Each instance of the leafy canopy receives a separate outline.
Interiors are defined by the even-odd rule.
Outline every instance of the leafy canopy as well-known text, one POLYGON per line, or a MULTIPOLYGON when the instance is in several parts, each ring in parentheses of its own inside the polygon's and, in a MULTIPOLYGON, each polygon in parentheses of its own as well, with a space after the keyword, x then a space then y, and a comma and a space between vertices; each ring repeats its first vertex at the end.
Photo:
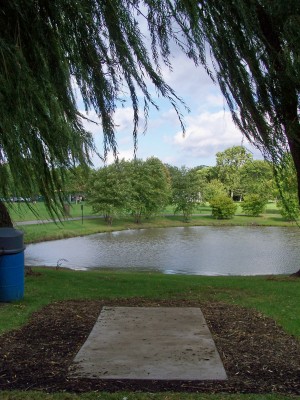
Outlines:
MULTIPOLYGON (((169 51, 165 33, 156 25, 166 17, 166 8, 163 2, 145 4, 152 40, 152 59, 145 45, 137 20, 138 10, 142 3, 119 0, 104 1, 100 0, 13 0, 1 2, 0 9, 1 36, 0 41, 0 97, 1 101, 0 116, 0 159, 1 167, 8 163, 11 168, 13 186, 24 196, 29 196, 37 188, 45 197, 48 206, 53 212, 62 199, 64 171, 78 164, 89 164, 91 152, 95 150, 92 135, 83 128, 83 118, 78 109, 75 92, 80 92, 86 111, 94 110, 100 118, 103 133, 104 155, 110 148, 117 154, 115 135, 114 114, 117 106, 125 95, 130 97, 134 113, 133 135, 136 141, 139 117, 139 101, 137 92, 142 93, 144 113, 147 118, 149 104, 154 104, 147 86, 150 81, 161 95, 169 99, 178 112, 177 97, 171 88, 163 81, 159 67, 159 48, 163 55, 163 59, 166 63, 169 51)), ((7 194, 8 182, 6 169, 0 168, 1 179, 0 186, 3 197, 7 194)))
POLYGON ((12 0, 1 2, 0 9, 1 36, 0 41, 0 163, 0 188, 4 196, 9 183, 4 165, 9 163, 14 187, 25 196, 37 188, 45 196, 48 207, 53 210, 62 200, 64 170, 74 165, 90 163, 90 153, 94 148, 92 135, 83 128, 83 117, 79 114, 74 88, 81 94, 86 110, 95 110, 101 121, 105 154, 109 148, 117 155, 114 115, 117 105, 129 95, 134 113, 133 137, 136 145, 141 92, 144 114, 147 119, 149 105, 154 103, 148 86, 153 84, 159 94, 169 99, 180 117, 178 106, 180 100, 161 77, 161 63, 171 66, 170 57, 174 42, 197 64, 203 64, 207 71, 218 83, 226 99, 236 123, 247 138, 263 151, 276 164, 288 147, 295 163, 299 188, 300 176, 300 134, 299 113, 300 67, 300 0, 250 0, 246 2, 238 0, 156 0, 12 0), (145 19, 150 34, 151 50, 147 49, 140 27, 141 18, 145 19), (210 61, 205 58, 210 51, 213 61, 214 71, 209 71, 210 61))
POLYGON ((233 198, 233 194, 241 196, 242 194, 241 169, 247 162, 252 160, 252 155, 242 146, 234 146, 216 154, 216 168, 218 172, 218 178, 225 186, 230 193, 233 198))
POLYGON ((175 207, 174 213, 182 212, 185 221, 187 222, 195 209, 202 203, 201 191, 203 183, 201 179, 201 175, 197 171, 196 169, 189 169, 185 167, 178 168, 176 167, 169 168, 172 179, 172 203, 175 207))
POLYGON ((199 11, 196 25, 208 42, 215 61, 216 78, 229 106, 234 120, 246 137, 276 164, 281 163, 285 152, 289 148, 297 170, 299 199, 300 197, 300 126, 299 121, 300 91, 300 33, 299 29, 300 15, 300 2, 296 0, 250 0, 246 2, 237 0, 219 1, 199 1, 199 11))
POLYGON ((136 223, 140 223, 143 217, 149 217, 160 211, 169 203, 170 197, 170 179, 167 169, 159 159, 152 157, 145 161, 138 159, 129 162, 123 160, 100 169, 94 172, 88 186, 88 202, 93 206, 94 212, 102 212, 108 222, 112 223, 113 217, 119 214, 128 214, 133 216, 136 223))

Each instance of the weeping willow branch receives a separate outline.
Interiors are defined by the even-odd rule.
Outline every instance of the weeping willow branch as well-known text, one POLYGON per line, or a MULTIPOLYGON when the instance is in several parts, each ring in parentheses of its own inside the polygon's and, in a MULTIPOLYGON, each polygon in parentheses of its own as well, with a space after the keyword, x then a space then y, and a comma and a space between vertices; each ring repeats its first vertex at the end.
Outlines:
POLYGON ((281 162, 287 147, 292 155, 300 185, 300 126, 299 122, 300 58, 300 0, 250 0, 246 2, 238 0, 217 1, 197 0, 83 0, 79 1, 61 0, 12 0, 0 2, 0 36, 0 160, 10 166, 11 179, 0 180, 0 192, 5 193, 10 183, 22 194, 37 191, 45 196, 47 206, 53 214, 63 203, 64 171, 74 165, 91 163, 91 155, 95 148, 92 134, 85 129, 74 92, 79 90, 86 112, 94 110, 100 120, 103 139, 103 152, 104 158, 109 150, 118 155, 114 120, 115 112, 127 90, 133 111, 133 136, 135 149, 137 147, 140 115, 140 103, 142 102, 146 121, 150 106, 156 106, 149 87, 154 86, 158 94, 168 99, 176 111, 183 130, 184 126, 181 109, 182 101, 161 76, 161 64, 172 67, 170 60, 174 42, 196 65, 203 65, 207 72, 220 86, 236 123, 245 136, 275 163, 281 162), (140 28, 139 13, 146 17, 151 44, 146 47, 146 40, 140 28), (213 58, 213 72, 207 59, 209 52, 213 58))

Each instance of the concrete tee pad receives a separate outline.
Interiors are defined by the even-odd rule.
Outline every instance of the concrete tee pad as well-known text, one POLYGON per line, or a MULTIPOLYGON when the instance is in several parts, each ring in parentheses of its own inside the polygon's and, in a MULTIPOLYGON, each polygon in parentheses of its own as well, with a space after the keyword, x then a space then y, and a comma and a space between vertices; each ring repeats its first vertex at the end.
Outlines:
POLYGON ((227 376, 211 335, 200 308, 150 307, 103 307, 99 317, 87 340, 76 356, 70 368, 69 377, 107 379, 139 379, 162 380, 226 380, 227 376))

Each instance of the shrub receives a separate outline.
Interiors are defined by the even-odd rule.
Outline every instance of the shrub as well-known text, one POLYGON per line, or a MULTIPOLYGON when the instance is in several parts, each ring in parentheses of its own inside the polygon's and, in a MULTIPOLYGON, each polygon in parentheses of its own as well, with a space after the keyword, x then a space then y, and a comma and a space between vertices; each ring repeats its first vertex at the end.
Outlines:
POLYGON ((283 199, 278 201, 277 204, 278 207, 282 216, 286 219, 290 221, 296 220, 299 216, 300 212, 298 200, 296 195, 287 195, 285 194, 283 199))
POLYGON ((242 204, 242 208, 245 214, 251 216, 258 216, 263 212, 265 208, 267 203, 267 199, 260 195, 256 194, 249 194, 244 197, 244 200, 242 204))
POLYGON ((217 219, 229 219, 233 217, 236 211, 237 207, 237 206, 233 201, 233 200, 226 195, 219 195, 210 200, 210 204, 212 208, 212 215, 217 219))

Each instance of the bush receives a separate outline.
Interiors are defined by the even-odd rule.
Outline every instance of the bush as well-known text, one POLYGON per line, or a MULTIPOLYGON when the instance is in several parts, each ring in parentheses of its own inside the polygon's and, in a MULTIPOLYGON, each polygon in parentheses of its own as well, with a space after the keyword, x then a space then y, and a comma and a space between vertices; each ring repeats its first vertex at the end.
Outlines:
POLYGON ((244 200, 242 204, 242 208, 245 214, 251 216, 259 216, 265 209, 267 203, 267 199, 260 195, 256 194, 249 194, 244 197, 244 200))
POLYGON ((284 195, 284 199, 278 201, 277 204, 278 207, 282 216, 286 219, 290 221, 294 221, 295 220, 299 217, 300 211, 299 206, 298 199, 296 195, 284 195))
POLYGON ((210 200, 210 205, 212 208, 212 215, 217 219, 229 219, 233 217, 236 211, 237 207, 237 206, 233 201, 233 200, 226 195, 219 195, 210 200))

